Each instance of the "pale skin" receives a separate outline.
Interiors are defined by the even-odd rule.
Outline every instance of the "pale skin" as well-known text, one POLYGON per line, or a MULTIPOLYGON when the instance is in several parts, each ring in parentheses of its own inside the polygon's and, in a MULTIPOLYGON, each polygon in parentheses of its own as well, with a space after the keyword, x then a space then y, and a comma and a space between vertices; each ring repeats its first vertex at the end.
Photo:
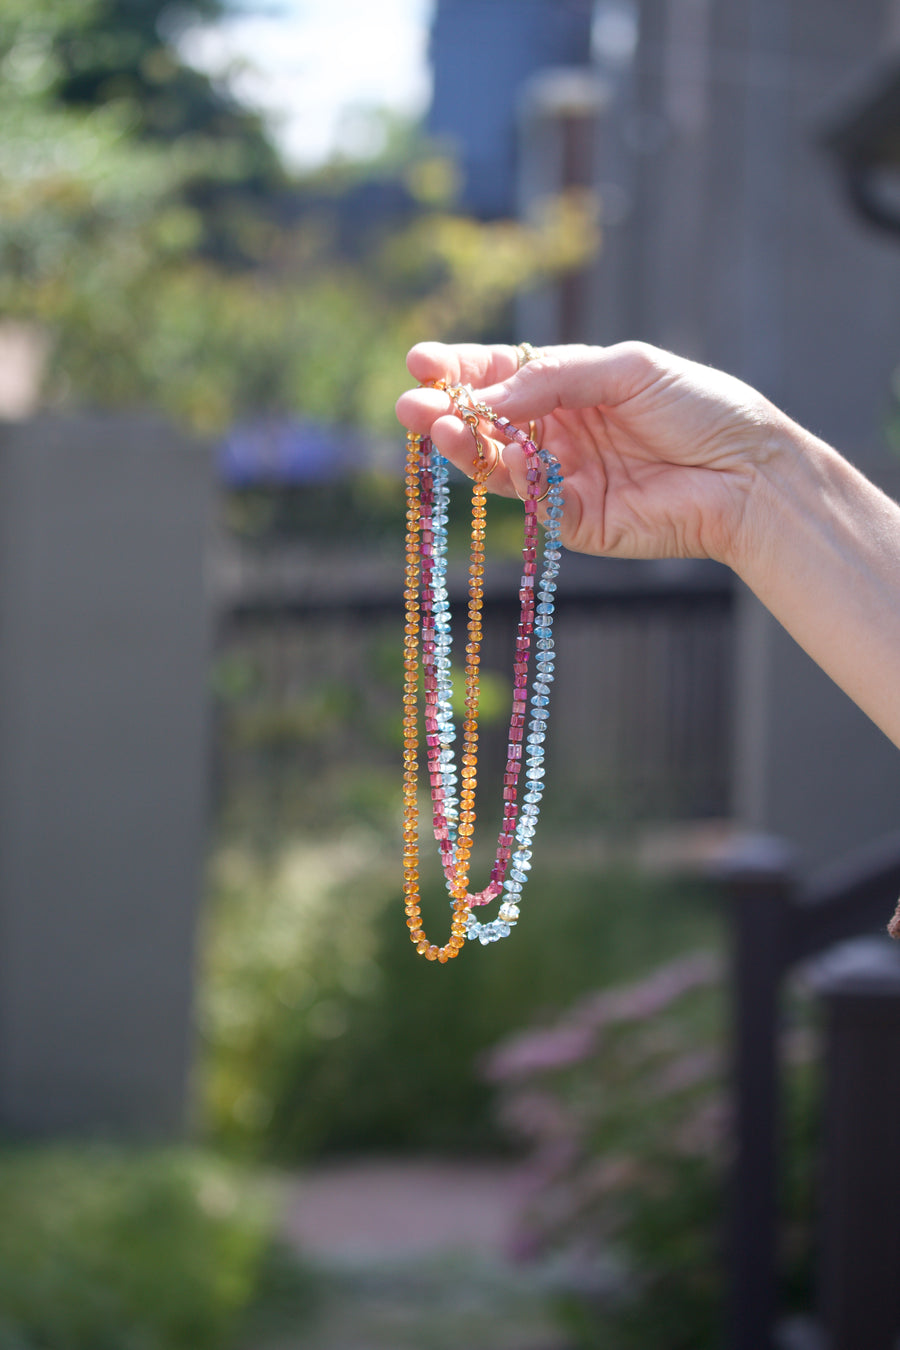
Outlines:
MULTIPOLYGON (((819 665, 899 747, 900 705, 893 676, 900 667, 900 508, 831 447, 792 421, 754 389, 730 376, 644 344, 624 343, 609 347, 564 346, 544 349, 520 369, 512 346, 448 345, 428 342, 412 348, 407 365, 414 380, 470 384, 477 398, 525 430, 534 419, 539 441, 558 458, 565 478, 562 542, 574 551, 620 558, 710 558, 729 565, 819 665)), ((441 390, 424 387, 406 391, 396 404, 399 418, 410 431, 431 436, 442 455, 472 474, 474 441, 441 390)), ((486 455, 497 460, 487 487, 505 496, 525 493, 523 452, 495 436, 481 423, 486 455)))

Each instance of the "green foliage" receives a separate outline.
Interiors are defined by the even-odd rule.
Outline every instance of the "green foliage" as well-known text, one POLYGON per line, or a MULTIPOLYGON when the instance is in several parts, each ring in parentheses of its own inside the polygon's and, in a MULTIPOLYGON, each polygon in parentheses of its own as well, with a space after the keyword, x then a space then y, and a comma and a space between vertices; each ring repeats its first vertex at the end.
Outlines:
MULTIPOLYGON (((524 1256, 564 1255, 580 1269, 579 1291, 561 1300, 564 1316, 577 1344, 588 1349, 601 1344, 609 1350, 713 1350, 720 1338, 723 1261, 721 1248, 729 1150, 724 1075, 724 994, 720 959, 701 952, 671 961, 638 980, 579 1000, 551 1025, 515 1035, 492 1051, 485 1072, 500 1091, 500 1119, 515 1135, 528 1141, 534 1183, 529 1206, 521 1217, 517 1243, 524 1256)), ((810 1065, 807 1004, 793 1000, 794 1025, 781 1044, 789 1063, 785 1185, 781 1204, 789 1236, 786 1299, 797 1308, 808 1306, 811 1264, 812 1168, 817 1102, 810 1065)))
POLYGON ((308 1317, 312 1296, 307 1278, 295 1266, 287 1273, 284 1258, 272 1246, 272 1208, 264 1188, 207 1155, 186 1152, 58 1148, 0 1150, 0 1347, 4 1350, 228 1350, 247 1321, 286 1306, 288 1289, 293 1317, 308 1317))
MULTIPOLYGON (((157 0, 96 0, 82 7, 70 0, 13 1, 0 16, 0 110, 5 132, 0 154, 0 316, 34 321, 53 337, 46 398, 55 404, 86 402, 101 406, 153 405, 202 431, 218 431, 241 416, 292 413, 377 428, 392 426, 392 406, 404 383, 404 352, 421 336, 477 335, 498 322, 517 291, 583 261, 596 241, 590 202, 579 198, 556 202, 536 224, 478 224, 454 214, 442 194, 449 178, 434 153, 390 127, 382 163, 366 172, 409 179, 407 216, 392 224, 357 225, 354 247, 340 243, 341 221, 368 219, 347 200, 365 175, 345 168, 305 183, 289 181, 258 118, 180 60, 171 35, 176 9, 157 0)), ((199 0, 178 9, 180 23, 219 13, 217 0, 199 0)))
POLYGON ((539 1182, 518 1239, 523 1252, 578 1251, 583 1270, 593 1273, 595 1287, 574 1321, 585 1346, 601 1343, 615 1350, 695 1350, 715 1344, 719 1312, 719 1215, 724 1177, 721 1063, 722 1015, 718 960, 697 954, 680 958, 630 984, 579 1001, 551 1026, 518 1035, 492 1052, 486 1072, 502 1089, 501 1118, 532 1146, 532 1164, 539 1182), (618 1276, 611 1286, 606 1273, 611 1262, 618 1276))
MULTIPOLYGON (((619 871, 603 874, 575 864, 568 849, 544 859, 529 884, 528 914, 512 937, 489 952, 468 948, 448 967, 434 968, 417 957, 407 939, 399 893, 398 848, 386 850, 383 832, 373 828, 315 840, 299 840, 264 860, 238 845, 223 848, 216 859, 208 918, 201 1016, 208 1123, 216 1140, 290 1161, 333 1150, 418 1148, 467 1152, 498 1147, 489 1088, 475 1072, 475 1060, 504 1033, 565 1006, 574 994, 634 971, 708 933, 713 922, 705 899, 667 883, 619 871)), ((446 898, 433 874, 425 880, 426 926, 438 930, 448 922, 446 898)))

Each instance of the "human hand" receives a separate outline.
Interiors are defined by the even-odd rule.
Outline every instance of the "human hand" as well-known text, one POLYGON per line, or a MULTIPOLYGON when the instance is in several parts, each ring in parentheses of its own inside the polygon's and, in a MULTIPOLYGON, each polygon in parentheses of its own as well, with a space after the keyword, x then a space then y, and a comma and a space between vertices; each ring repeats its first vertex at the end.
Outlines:
MULTIPOLYGON (((449 345, 427 342, 412 348, 406 364, 416 380, 471 384, 477 398, 524 430, 534 419, 538 442, 558 458, 565 479, 562 542, 574 551, 627 558, 708 557, 734 565, 750 526, 748 510, 760 468, 774 451, 776 429, 787 419, 754 389, 727 375, 638 342, 607 347, 563 346, 545 349, 517 371, 517 350, 511 346, 449 345)), ((459 468, 472 472, 474 452, 471 432, 451 410, 448 396, 436 388, 423 387, 403 393, 396 406, 399 419, 410 431, 431 436, 438 450, 459 468)), ((502 443, 483 422, 481 432, 487 456, 503 453, 487 486, 502 495, 525 494, 525 457, 519 445, 502 443)))

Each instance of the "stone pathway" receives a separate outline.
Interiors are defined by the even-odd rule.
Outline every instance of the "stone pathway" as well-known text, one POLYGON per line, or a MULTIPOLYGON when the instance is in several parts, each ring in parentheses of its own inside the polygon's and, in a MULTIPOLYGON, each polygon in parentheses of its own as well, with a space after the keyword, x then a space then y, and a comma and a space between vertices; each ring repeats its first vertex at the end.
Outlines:
POLYGON ((498 1163, 464 1163, 435 1160, 367 1160, 325 1165, 288 1180, 283 1225, 284 1236, 319 1273, 323 1292, 322 1310, 314 1326, 296 1341, 277 1350, 565 1350, 566 1344, 553 1316, 549 1288, 541 1270, 514 1265, 506 1256, 515 1216, 527 1185, 522 1168, 498 1163))
POLYGON ((523 1168, 500 1163, 469 1163, 433 1160, 369 1160, 329 1164, 289 1181, 284 1219, 284 1233, 300 1250, 319 1258, 332 1259, 425 1255, 453 1249, 503 1257, 507 1254, 516 1214, 525 1193, 526 1179, 523 1168))

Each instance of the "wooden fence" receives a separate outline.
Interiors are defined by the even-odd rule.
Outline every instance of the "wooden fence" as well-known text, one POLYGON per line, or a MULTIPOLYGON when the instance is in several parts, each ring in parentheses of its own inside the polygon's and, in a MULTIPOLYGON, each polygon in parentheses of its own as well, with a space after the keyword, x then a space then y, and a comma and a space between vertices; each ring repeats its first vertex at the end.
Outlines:
MULTIPOLYGON (((728 815, 731 776, 732 586, 726 570, 704 563, 624 563, 566 555, 558 591, 557 666, 548 757, 553 807, 561 812, 592 812, 615 822, 639 819, 675 820, 728 815)), ((402 580, 397 559, 319 558, 284 547, 221 556, 219 569, 219 662, 244 667, 243 719, 225 719, 225 729, 243 725, 244 732, 220 736, 220 776, 226 793, 247 772, 254 754, 251 726, 268 727, 270 746, 282 727, 287 750, 294 733, 299 754, 396 758, 397 739, 387 730, 399 721, 402 580)), ((490 566, 486 588, 483 666, 487 679, 482 750, 486 782, 500 772, 506 743, 505 722, 517 608, 518 568, 513 562, 490 566)), ((465 619, 464 576, 451 573, 450 590, 455 611, 465 619)))

